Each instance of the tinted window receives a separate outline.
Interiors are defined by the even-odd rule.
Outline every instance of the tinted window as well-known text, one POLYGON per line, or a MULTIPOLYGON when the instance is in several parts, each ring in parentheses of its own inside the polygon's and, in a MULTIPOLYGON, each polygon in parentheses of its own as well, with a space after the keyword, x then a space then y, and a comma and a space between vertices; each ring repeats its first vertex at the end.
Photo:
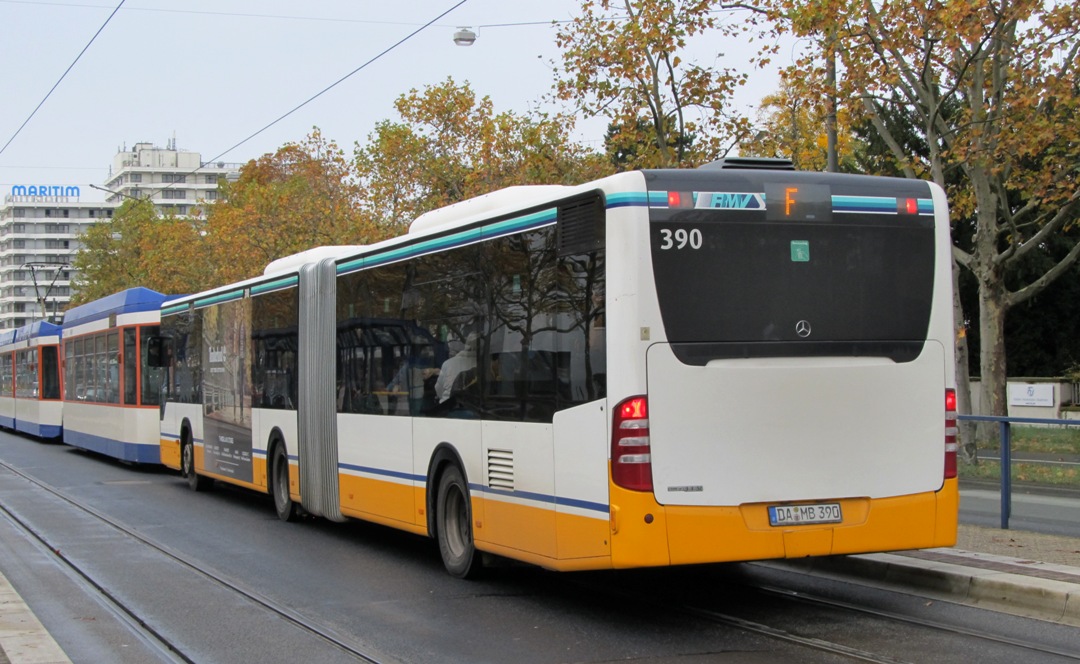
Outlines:
MULTIPOLYGON (((765 210, 735 209, 652 209, 650 230, 655 282, 666 334, 684 361, 692 355, 701 362, 720 357, 804 355, 885 355, 901 361, 917 355, 927 334, 934 279, 934 232, 931 217, 896 213, 895 209, 878 214, 850 212, 823 214, 819 195, 808 218, 768 220, 765 210)), ((896 192, 875 192, 886 198, 896 192)), ((741 183, 750 188, 761 185, 741 183)))

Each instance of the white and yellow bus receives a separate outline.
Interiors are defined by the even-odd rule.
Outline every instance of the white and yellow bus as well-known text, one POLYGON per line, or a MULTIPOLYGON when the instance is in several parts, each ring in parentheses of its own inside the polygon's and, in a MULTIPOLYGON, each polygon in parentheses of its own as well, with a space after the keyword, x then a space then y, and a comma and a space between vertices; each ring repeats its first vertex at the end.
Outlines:
POLYGON ((270 493, 283 520, 304 512, 334 520, 363 519, 436 538, 448 572, 470 577, 491 553, 562 571, 810 556, 942 546, 954 543, 958 508, 949 222, 943 191, 923 181, 785 170, 751 161, 696 169, 629 172, 579 186, 517 187, 496 192, 420 216, 405 235, 370 246, 324 248, 272 263, 264 276, 171 301, 162 308, 163 354, 170 364, 161 427, 161 462, 182 471, 196 490, 215 479, 270 493))

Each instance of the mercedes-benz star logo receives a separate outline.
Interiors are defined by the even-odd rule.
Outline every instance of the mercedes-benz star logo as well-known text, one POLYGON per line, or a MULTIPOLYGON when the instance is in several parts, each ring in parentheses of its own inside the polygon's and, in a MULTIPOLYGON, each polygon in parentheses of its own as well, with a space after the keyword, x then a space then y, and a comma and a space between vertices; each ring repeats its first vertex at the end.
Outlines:
POLYGON ((811 332, 812 332, 810 323, 806 320, 801 320, 796 323, 795 330, 797 335, 802 338, 806 338, 810 336, 811 332))

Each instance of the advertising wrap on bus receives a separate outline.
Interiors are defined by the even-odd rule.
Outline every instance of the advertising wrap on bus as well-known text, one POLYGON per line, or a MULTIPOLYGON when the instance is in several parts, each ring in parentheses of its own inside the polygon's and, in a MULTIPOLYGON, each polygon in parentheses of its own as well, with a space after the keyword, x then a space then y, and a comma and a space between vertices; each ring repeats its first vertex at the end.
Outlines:
POLYGON ((216 307, 207 308, 203 314, 202 353, 205 439, 204 443, 205 465, 208 471, 248 482, 252 481, 252 419, 251 376, 251 356, 248 352, 248 335, 251 329, 251 299, 245 299, 222 303, 216 307))

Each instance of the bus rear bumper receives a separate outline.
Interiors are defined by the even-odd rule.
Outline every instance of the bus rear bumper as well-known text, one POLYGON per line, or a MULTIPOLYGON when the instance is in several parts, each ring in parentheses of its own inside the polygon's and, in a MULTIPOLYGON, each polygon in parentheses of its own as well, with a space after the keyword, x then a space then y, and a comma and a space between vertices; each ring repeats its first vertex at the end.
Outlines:
POLYGON ((956 540, 959 495, 957 479, 949 479, 939 491, 877 499, 838 499, 843 513, 843 523, 773 526, 769 523, 767 503, 722 507, 698 507, 660 506, 650 495, 612 488, 612 561, 615 568, 805 557, 952 546, 956 540))

